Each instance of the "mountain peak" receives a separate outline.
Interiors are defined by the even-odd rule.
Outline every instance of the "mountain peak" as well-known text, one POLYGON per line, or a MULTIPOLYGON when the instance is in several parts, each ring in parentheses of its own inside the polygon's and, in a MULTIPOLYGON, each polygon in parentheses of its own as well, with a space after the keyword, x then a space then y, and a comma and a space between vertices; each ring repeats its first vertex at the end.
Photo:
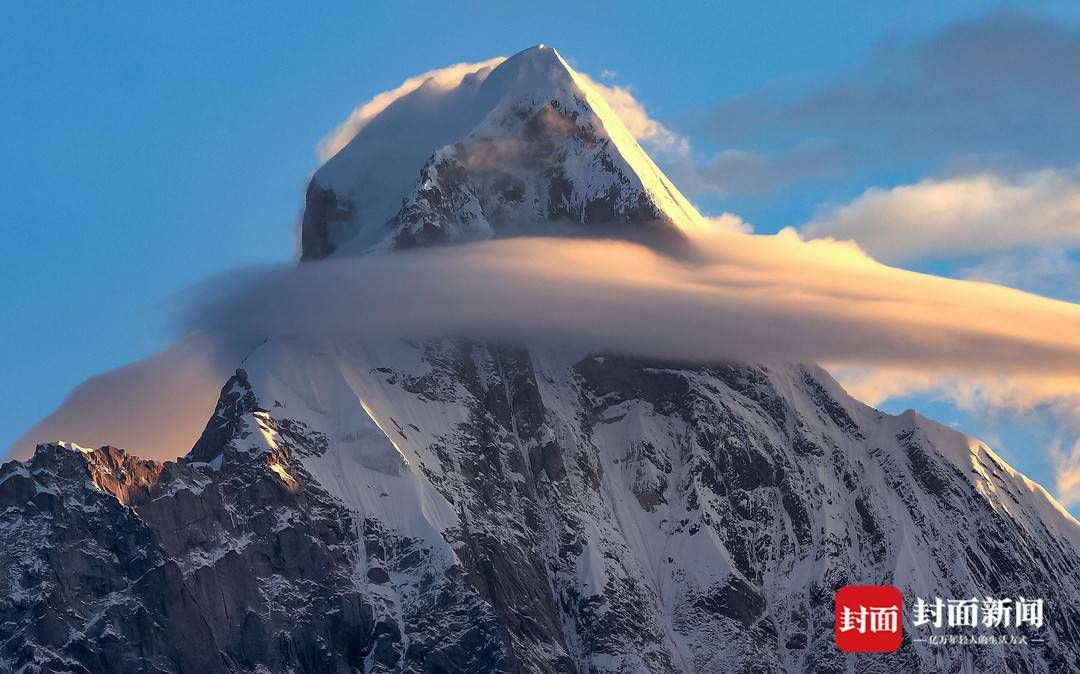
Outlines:
POLYGON ((523 50, 508 58, 505 62, 523 61, 546 62, 552 65, 565 65, 560 56, 555 48, 543 43, 538 44, 523 50))
POLYGON ((579 234, 635 239, 663 245, 685 243, 686 233, 700 226, 700 215, 651 161, 604 99, 603 92, 575 72, 553 47, 540 44, 515 54, 494 67, 480 67, 463 75, 455 87, 421 87, 393 100, 315 174, 308 188, 302 238, 304 259, 526 234, 579 234))
POLYGON ((568 82, 572 81, 573 76, 569 67, 555 49, 542 43, 521 51, 508 58, 493 71, 492 83, 501 79, 506 80, 512 80, 519 84, 541 85, 548 81, 559 79, 568 82))

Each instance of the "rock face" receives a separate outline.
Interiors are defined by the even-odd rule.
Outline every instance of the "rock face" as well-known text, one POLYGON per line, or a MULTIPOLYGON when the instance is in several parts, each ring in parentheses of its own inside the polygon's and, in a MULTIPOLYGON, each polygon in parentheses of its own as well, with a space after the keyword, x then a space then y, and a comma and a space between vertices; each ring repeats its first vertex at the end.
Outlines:
POLYGON ((2 473, 3 529, 13 542, 0 552, 0 566, 7 571, 1 604, 4 638, 0 671, 53 672, 199 672, 256 671, 262 662, 276 671, 346 671, 379 654, 371 647, 374 622, 351 578, 357 533, 347 512, 318 490, 290 489, 260 462, 223 462, 217 472, 204 464, 140 462, 111 447, 91 451, 58 445, 42 445, 28 464, 6 464, 2 473))
MULTIPOLYGON (((462 341, 355 343, 270 340, 261 345, 226 384, 202 436, 185 457, 162 465, 119 450, 47 443, 29 460, 0 467, 0 672, 175 673, 473 672, 477 673, 952 672, 1054 673, 1080 670, 1080 526, 1042 489, 1011 469, 980 442, 912 413, 892 417, 855 401, 818 367, 747 363, 675 364, 522 345, 462 341), (902 647, 892 655, 845 655, 833 644, 833 593, 848 584, 896 584, 908 598, 1028 597, 1046 600, 1046 623, 1025 646, 935 647, 905 631, 902 647)), ((552 50, 540 47, 471 74, 450 90, 425 86, 391 104, 315 175, 309 188, 302 243, 306 259, 541 231, 626 236, 668 245, 684 238, 702 219, 648 159, 602 100, 552 50)))
POLYGON ((817 368, 724 364, 695 367, 455 341, 434 344, 324 345, 268 342, 251 356, 228 384, 202 438, 187 458, 163 464, 138 460, 116 449, 42 445, 29 463, 9 462, 0 472, 0 526, 8 542, 0 552, 1 671, 158 672, 679 672, 902 671, 1063 672, 1080 666, 1080 529, 1042 490, 1011 470, 982 444, 914 414, 888 416, 854 401, 817 368), (1047 599, 1047 622, 1029 647, 934 648, 906 637, 898 653, 862 658, 841 654, 833 643, 832 594, 843 584, 895 584, 908 596, 1027 596, 1047 599))

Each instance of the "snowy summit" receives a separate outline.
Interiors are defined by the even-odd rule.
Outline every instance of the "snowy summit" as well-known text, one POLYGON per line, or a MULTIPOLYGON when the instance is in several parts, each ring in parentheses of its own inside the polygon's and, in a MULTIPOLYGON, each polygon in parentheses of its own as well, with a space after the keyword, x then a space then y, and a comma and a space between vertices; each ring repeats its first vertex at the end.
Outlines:
POLYGON ((539 45, 510 57, 498 65, 465 73, 452 87, 433 78, 393 102, 363 125, 354 137, 317 171, 308 187, 302 237, 304 259, 437 243, 447 243, 523 233, 579 233, 673 240, 701 226, 701 217, 648 157, 601 96, 550 47, 539 45))

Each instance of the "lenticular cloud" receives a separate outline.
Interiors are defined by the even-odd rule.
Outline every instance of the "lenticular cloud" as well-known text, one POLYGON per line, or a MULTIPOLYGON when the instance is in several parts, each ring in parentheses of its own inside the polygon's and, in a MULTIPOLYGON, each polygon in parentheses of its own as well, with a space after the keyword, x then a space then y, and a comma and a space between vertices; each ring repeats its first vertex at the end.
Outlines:
POLYGON ((138 448, 145 455, 168 458, 184 453, 200 432, 229 371, 256 343, 282 337, 327 341, 455 336, 563 345, 584 351, 603 351, 682 361, 728 360, 826 362, 833 368, 875 368, 937 378, 944 373, 1005 377, 1029 383, 1024 395, 1057 398, 1080 391, 1080 306, 985 283, 947 279, 892 268, 874 261, 852 243, 823 240, 803 241, 791 230, 772 236, 747 235, 727 229, 696 238, 697 255, 676 259, 624 241, 553 238, 512 239, 238 271, 212 279, 184 295, 173 321, 179 342, 159 355, 91 380, 76 390, 60 409, 25 435, 12 450, 25 455, 39 441, 62 438, 89 445, 111 442, 138 448))
POLYGON ((635 244, 617 241, 543 238, 490 241, 459 246, 252 270, 216 279, 194 293, 177 320, 181 332, 197 330, 241 340, 285 335, 321 338, 434 337, 449 335, 565 343, 589 349, 684 360, 826 361, 844 365, 894 366, 1010 373, 1051 373, 1080 377, 1080 306, 988 284, 947 279, 890 268, 871 259, 852 244, 827 240, 803 241, 792 231, 769 237, 720 232, 697 238, 698 256, 677 260, 635 244))

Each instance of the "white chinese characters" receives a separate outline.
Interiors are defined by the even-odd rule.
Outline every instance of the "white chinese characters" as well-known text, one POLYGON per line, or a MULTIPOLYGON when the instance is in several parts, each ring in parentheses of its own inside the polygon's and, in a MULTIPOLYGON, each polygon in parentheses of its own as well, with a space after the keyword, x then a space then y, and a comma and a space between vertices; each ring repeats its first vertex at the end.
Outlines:
POLYGON ((912 609, 912 621, 914 626, 930 625, 937 628, 945 626, 952 627, 999 627, 1028 625, 1040 629, 1043 625, 1043 600, 1019 597, 1015 599, 980 598, 944 600, 936 596, 932 602, 928 602, 922 598, 917 598, 912 609))
POLYGON ((844 606, 841 615, 841 619, 838 628, 841 632, 855 631, 861 634, 886 632, 895 633, 898 629, 898 616, 899 610, 896 605, 882 607, 876 606, 869 607, 860 605, 854 610, 850 607, 844 606))

